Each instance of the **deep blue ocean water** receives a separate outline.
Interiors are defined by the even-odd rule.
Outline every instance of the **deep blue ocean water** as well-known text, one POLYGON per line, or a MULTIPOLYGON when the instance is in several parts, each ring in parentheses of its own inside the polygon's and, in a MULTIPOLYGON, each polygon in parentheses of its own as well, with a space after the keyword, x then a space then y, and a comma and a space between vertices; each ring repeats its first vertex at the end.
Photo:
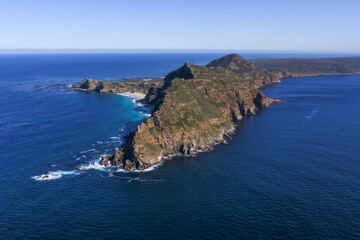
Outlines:
MULTIPOLYGON (((165 76, 167 72, 180 66, 187 60, 202 65, 224 54, 40 54, 36 55, 0 55, 0 239, 71 239, 75 238, 102 239, 245 239, 360 239, 360 75, 314 77, 283 79, 281 83, 263 90, 268 97, 281 98, 284 102, 275 105, 239 123, 238 132, 229 145, 218 145, 214 152, 203 153, 196 157, 181 157, 169 160, 151 171, 126 173, 89 165, 90 161, 97 160, 101 154, 112 153, 124 135, 148 116, 129 97, 73 91, 68 85, 87 78, 119 80, 126 78, 165 76), (51 174, 51 180, 37 181, 42 174, 51 174)), ((279 57, 318 57, 338 55, 264 54, 243 54, 247 58, 268 56, 279 57)))

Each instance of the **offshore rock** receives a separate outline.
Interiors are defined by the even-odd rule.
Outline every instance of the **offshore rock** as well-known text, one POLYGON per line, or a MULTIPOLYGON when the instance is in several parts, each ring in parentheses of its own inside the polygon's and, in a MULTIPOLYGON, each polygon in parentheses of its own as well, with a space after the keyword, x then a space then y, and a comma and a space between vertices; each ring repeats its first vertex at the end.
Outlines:
POLYGON ((102 156, 101 159, 100 164, 103 166, 107 167, 109 164, 110 158, 111 160, 111 155, 104 155, 106 156, 102 156))
POLYGON ((123 164, 123 152, 118 149, 120 148, 115 148, 115 154, 111 155, 106 155, 101 157, 101 159, 100 164, 106 167, 110 165, 110 162, 112 166, 119 166, 123 164))

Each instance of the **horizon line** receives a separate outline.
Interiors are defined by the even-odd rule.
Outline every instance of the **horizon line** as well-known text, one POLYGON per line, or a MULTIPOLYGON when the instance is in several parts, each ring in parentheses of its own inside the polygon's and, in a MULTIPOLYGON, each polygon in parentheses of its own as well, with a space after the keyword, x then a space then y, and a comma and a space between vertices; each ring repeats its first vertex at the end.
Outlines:
POLYGON ((24 53, 234 53, 238 52, 247 53, 336 53, 355 54, 359 54, 360 51, 328 51, 320 50, 322 51, 314 50, 258 50, 224 49, 156 49, 136 48, 132 49, 128 48, 0 48, 0 55, 5 53, 9 54, 24 53))

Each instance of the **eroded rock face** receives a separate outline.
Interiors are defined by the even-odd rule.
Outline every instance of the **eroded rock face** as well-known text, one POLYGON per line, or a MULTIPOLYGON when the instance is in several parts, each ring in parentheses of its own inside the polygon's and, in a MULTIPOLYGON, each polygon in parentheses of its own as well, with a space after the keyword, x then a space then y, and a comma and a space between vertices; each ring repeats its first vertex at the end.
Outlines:
POLYGON ((110 165, 110 162, 112 166, 119 166, 123 165, 123 152, 118 149, 120 148, 115 148, 115 153, 112 155, 106 155, 101 157, 101 159, 100 164, 106 167, 110 165))
POLYGON ((113 166, 119 166, 123 164, 123 152, 118 149, 120 148, 115 148, 115 153, 112 157, 111 161, 113 166))
POLYGON ((104 155, 106 156, 102 156, 101 159, 100 163, 101 165, 106 167, 109 166, 110 163, 109 163, 112 156, 110 155, 104 155))

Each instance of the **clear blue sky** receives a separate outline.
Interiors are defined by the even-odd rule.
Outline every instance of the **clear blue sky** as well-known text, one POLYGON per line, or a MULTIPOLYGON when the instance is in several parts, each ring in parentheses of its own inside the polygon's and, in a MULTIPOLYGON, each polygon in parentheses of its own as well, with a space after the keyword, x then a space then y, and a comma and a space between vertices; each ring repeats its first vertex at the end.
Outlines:
POLYGON ((98 0, 0 0, 0 48, 4 49, 19 48, 50 48, 54 49, 67 48, 94 49, 102 48, 131 49, 222 49, 255 50, 320 51, 360 52, 360 0, 234 0, 208 1, 200 0, 98 0))

